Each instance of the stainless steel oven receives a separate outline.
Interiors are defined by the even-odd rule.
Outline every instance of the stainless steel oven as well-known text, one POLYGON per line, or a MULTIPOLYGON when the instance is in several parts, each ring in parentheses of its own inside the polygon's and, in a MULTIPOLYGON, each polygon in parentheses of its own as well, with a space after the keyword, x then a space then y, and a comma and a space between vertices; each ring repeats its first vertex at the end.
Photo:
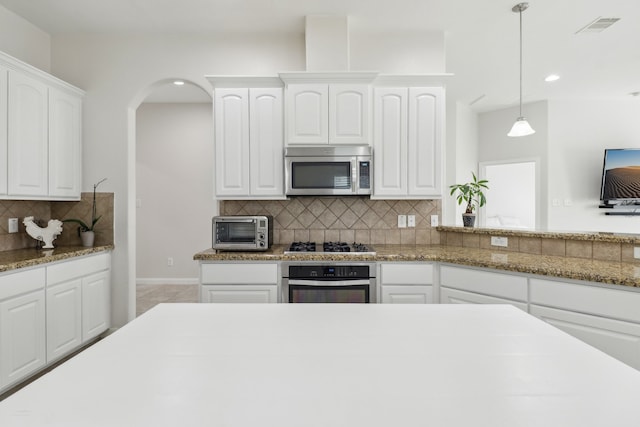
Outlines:
POLYGON ((281 284, 282 291, 281 300, 286 303, 377 303, 377 293, 375 273, 375 263, 353 262, 324 262, 320 263, 310 262, 300 262, 298 263, 283 263, 282 269, 283 276, 281 284))
POLYGON ((373 177, 371 148, 367 146, 337 146, 317 147, 288 147, 285 152, 285 163, 286 195, 365 195, 372 194, 372 181, 373 177))

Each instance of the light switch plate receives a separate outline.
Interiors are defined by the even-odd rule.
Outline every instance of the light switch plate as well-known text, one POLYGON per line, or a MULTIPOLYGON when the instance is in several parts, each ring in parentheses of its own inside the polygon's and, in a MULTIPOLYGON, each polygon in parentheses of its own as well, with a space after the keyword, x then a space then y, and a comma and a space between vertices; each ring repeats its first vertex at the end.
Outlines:
POLYGON ((17 233, 18 231, 18 218, 9 218, 8 221, 8 233, 17 233))
POLYGON ((411 228, 411 227, 415 227, 416 225, 415 215, 408 215, 407 218, 407 226, 411 228))
POLYGON ((431 223, 431 227, 437 227, 439 224, 439 219, 438 215, 431 215, 430 218, 431 223))
POLYGON ((398 215, 398 228, 406 228, 407 226, 407 216, 405 215, 398 215))
POLYGON ((508 239, 509 238, 505 237, 492 236, 491 239, 491 246, 507 247, 508 245, 508 239))
POLYGON ((639 259, 640 259, 640 247, 634 247, 634 258, 639 259))

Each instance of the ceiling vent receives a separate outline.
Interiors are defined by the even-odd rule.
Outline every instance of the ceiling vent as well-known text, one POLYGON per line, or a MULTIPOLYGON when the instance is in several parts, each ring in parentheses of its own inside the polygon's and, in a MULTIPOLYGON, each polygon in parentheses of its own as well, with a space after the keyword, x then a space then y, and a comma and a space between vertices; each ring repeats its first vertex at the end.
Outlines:
POLYGON ((588 24, 584 27, 577 31, 576 34, 583 33, 598 33, 603 31, 608 28, 615 23, 621 19, 619 18, 602 18, 600 17, 588 24))

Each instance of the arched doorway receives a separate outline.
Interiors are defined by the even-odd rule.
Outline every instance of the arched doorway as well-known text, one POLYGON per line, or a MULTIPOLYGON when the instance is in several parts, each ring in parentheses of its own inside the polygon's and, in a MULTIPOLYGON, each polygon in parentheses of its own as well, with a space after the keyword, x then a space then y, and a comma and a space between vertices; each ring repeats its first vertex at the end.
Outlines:
POLYGON ((197 265, 192 259, 193 254, 205 248, 210 241, 205 225, 216 212, 216 207, 213 197, 213 132, 211 96, 200 87, 189 82, 177 87, 172 81, 157 82, 135 110, 135 179, 134 198, 135 236, 135 253, 136 315, 140 314, 159 302, 190 302, 197 298, 197 265))

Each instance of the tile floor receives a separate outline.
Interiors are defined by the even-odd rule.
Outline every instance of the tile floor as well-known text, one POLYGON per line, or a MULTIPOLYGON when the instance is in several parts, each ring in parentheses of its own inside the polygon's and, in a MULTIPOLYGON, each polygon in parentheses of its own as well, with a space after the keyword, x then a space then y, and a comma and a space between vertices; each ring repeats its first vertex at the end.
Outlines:
POLYGON ((198 285, 164 285, 137 285, 136 292, 136 316, 140 315, 159 303, 197 303, 199 298, 198 291, 198 285))

